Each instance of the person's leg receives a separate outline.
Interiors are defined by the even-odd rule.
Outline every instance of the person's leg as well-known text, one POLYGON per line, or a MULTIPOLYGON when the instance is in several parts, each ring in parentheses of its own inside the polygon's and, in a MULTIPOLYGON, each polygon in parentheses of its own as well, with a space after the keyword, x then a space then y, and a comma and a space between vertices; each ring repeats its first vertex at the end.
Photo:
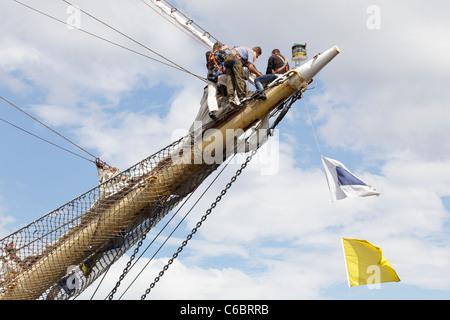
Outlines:
POLYGON ((258 95, 257 96, 258 99, 266 100, 266 97, 264 91, 263 83, 269 83, 271 82, 277 78, 277 76, 273 74, 265 74, 267 75, 263 75, 255 79, 255 86, 257 90, 258 95))
POLYGON ((230 100, 234 99, 235 84, 234 73, 234 65, 236 62, 237 57, 233 54, 229 54, 225 57, 224 62, 224 64, 226 68, 227 84, 227 95, 229 99, 230 100))
POLYGON ((255 86, 258 91, 263 91, 263 83, 269 83, 276 79, 278 77, 274 74, 265 74, 267 75, 263 75, 255 79, 255 86))
POLYGON ((254 82, 255 84, 256 90, 259 92, 263 91, 263 89, 264 89, 261 81, 264 76, 259 76, 261 77, 256 78, 254 82))
POLYGON ((235 82, 237 95, 239 99, 244 98, 245 98, 245 77, 244 72, 241 61, 237 60, 239 61, 236 61, 233 67, 233 71, 235 78, 235 82))
POLYGON ((217 91, 217 86, 216 84, 212 82, 208 82, 208 90, 207 88, 208 95, 207 100, 209 111, 215 112, 218 111, 218 107, 216 95, 217 91))

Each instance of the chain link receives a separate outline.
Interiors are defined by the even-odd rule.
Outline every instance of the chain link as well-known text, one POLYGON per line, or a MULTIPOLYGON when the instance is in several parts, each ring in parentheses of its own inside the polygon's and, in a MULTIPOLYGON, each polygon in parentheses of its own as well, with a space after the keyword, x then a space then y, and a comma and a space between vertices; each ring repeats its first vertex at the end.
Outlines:
POLYGON ((226 185, 226 187, 222 190, 220 194, 207 210, 195 227, 182 243, 182 244, 168 261, 167 263, 159 273, 159 274, 150 285, 149 287, 141 297, 143 301, 146 297, 155 286, 156 284, 168 269, 169 267, 178 256, 187 244, 188 242, 197 231, 199 229, 215 207, 216 207, 217 203, 221 201, 223 197, 231 187, 233 183, 237 180, 237 178, 242 172, 242 170, 246 168, 248 164, 256 153, 258 149, 254 149, 251 153, 246 159, 246 161, 242 164, 240 169, 237 170, 235 174, 226 185))
POLYGON ((111 291, 108 297, 109 300, 112 300, 118 288, 121 284, 121 282, 125 277, 128 272, 131 265, 136 255, 139 251, 141 246, 142 246, 143 242, 146 238, 147 234, 150 230, 152 226, 152 224, 150 224, 146 229, 138 243, 136 248, 135 248, 133 253, 130 257, 124 269, 115 286, 111 291))

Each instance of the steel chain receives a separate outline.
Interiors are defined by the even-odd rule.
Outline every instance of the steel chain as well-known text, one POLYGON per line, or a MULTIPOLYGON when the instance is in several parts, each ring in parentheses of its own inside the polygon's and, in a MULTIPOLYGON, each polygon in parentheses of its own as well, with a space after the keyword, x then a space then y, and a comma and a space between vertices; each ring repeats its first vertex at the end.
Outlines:
POLYGON ((124 269, 115 286, 111 291, 108 297, 109 300, 112 300, 118 288, 121 284, 121 282, 124 278, 128 272, 131 265, 136 255, 139 251, 141 246, 142 246, 143 242, 146 238, 147 234, 150 230, 152 225, 150 224, 146 229, 138 243, 133 253, 130 257, 124 269))
POLYGON ((178 255, 192 238, 192 237, 202 225, 212 211, 216 206, 218 202, 220 202, 222 198, 231 187, 236 180, 238 176, 242 173, 242 170, 246 168, 248 164, 256 153, 258 149, 254 149, 248 157, 247 157, 245 162, 241 166, 241 168, 237 170, 235 174, 226 185, 226 187, 222 190, 220 194, 207 210, 195 227, 182 243, 182 244, 168 261, 167 263, 159 273, 159 274, 150 285, 149 287, 141 297, 143 301, 146 297, 155 286, 156 284, 168 269, 169 267, 178 256, 178 255))

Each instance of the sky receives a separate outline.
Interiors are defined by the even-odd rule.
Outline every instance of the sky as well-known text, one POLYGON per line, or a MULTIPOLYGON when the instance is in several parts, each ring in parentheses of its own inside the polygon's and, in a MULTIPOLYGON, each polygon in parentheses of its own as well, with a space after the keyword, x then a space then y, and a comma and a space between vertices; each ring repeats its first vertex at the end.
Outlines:
MULTIPOLYGON (((192 0, 183 2, 172 0, 172 4, 219 40, 228 45, 261 46, 263 52, 255 65, 264 73, 271 50, 277 48, 290 59, 292 43, 306 42, 309 58, 336 45, 342 52, 315 77, 315 85, 292 108, 273 137, 245 170, 146 299, 253 299, 290 300, 313 299, 450 299, 450 129, 448 125, 450 92, 446 87, 450 79, 448 1, 436 0, 432 5, 416 0, 379 1, 375 0, 267 1, 216 1, 192 0), (348 287, 340 237, 364 239, 381 248, 402 281, 375 286, 348 287), (348 198, 332 203, 319 154, 338 160, 382 194, 378 197, 348 198)), ((7 99, 103 161, 124 170, 161 149, 186 132, 197 114, 205 83, 194 77, 66 26, 10 0, 2 1, 0 13, 0 95, 7 99)), ((0 236, 4 237, 89 190, 97 184, 97 172, 94 163, 55 147, 0 120, 0 236)), ((205 49, 138 0, 77 0, 74 4, 197 75, 205 77, 205 49)), ((164 265, 237 170, 244 158, 238 157, 225 171, 121 299, 139 299, 164 265)), ((75 17, 69 5, 61 0, 22 1, 63 21, 76 21, 80 28, 155 58, 153 54, 84 14, 75 17)), ((8 104, 0 100, 0 118, 86 157, 85 153, 8 104)), ((104 299, 118 279, 128 259, 128 254, 112 267, 93 299, 104 299)), ((124 290, 153 254, 150 248, 118 291, 124 290)), ((78 298, 90 300, 98 282, 78 298)), ((146 246, 162 227, 161 222, 147 237, 146 246)), ((171 230, 167 229, 155 243, 159 246, 171 230)), ((182 210, 172 224, 172 229, 186 211, 182 210)))

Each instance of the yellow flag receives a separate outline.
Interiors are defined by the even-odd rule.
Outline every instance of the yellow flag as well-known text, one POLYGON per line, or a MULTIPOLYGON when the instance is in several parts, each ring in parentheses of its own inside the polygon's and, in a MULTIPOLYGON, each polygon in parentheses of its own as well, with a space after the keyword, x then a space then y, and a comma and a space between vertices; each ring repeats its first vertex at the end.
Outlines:
POLYGON ((399 282, 400 280, 390 263, 386 260, 382 254, 382 250, 366 241, 366 240, 342 238, 343 243, 343 247, 348 277, 349 286, 353 286, 382 283, 387 282, 399 282))

